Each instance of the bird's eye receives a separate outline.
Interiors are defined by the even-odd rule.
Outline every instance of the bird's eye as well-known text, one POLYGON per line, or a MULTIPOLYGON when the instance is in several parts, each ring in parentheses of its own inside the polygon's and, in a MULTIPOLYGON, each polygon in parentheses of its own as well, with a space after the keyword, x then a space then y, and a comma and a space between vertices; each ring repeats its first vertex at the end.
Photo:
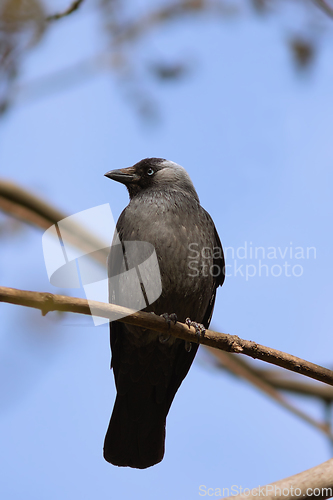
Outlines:
POLYGON ((152 176, 154 173, 155 172, 153 168, 151 168, 151 167, 147 169, 147 174, 148 176, 152 176))

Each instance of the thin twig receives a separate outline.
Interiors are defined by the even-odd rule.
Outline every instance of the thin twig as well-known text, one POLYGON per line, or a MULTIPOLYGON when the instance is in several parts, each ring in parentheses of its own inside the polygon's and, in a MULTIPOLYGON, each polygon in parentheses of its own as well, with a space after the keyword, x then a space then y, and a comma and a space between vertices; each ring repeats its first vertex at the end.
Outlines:
POLYGON ((69 15, 78 9, 83 2, 85 0, 75 0, 66 10, 60 13, 55 14, 47 16, 46 19, 48 22, 60 19, 69 15))
MULTIPOLYGON (((149 313, 141 312, 134 312, 133 310, 118 306, 95 301, 89 301, 82 299, 48 293, 25 291, 0 286, 0 301, 40 309, 44 315, 48 312, 56 310, 91 315, 89 304, 94 309, 94 315, 112 320, 115 315, 122 317, 119 321, 168 334, 192 342, 198 343, 197 333, 194 328, 181 323, 174 325, 168 325, 163 318, 149 313)), ((284 368, 333 386, 333 371, 283 352, 263 346, 252 341, 244 340, 237 336, 207 330, 199 343, 225 351, 246 355, 284 368)))

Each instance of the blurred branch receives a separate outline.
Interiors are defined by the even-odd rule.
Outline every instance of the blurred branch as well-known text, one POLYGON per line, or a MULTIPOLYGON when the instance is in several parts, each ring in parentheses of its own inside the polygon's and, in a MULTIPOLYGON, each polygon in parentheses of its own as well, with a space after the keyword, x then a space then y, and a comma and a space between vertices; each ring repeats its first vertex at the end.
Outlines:
POLYGON ((12 103, 14 94, 14 83, 18 77, 21 63, 23 55, 25 54, 42 39, 46 27, 44 7, 40 0, 0 0, 0 115, 4 113, 9 108, 12 103))
POLYGON ((316 5, 324 12, 330 17, 333 18, 333 8, 330 7, 325 1, 326 0, 313 0, 316 5))
POLYGON ((133 21, 126 22, 122 25, 117 25, 111 24, 111 30, 115 36, 115 43, 123 43, 132 39, 137 38, 156 25, 171 21, 189 13, 206 12, 210 11, 219 14, 228 14, 236 12, 236 7, 233 8, 229 7, 221 1, 215 2, 208 0, 179 0, 177 1, 163 6, 133 21))
MULTIPOLYGON (((31 224, 45 230, 68 216, 56 209, 45 201, 14 183, 0 179, 0 209, 9 214, 29 224, 31 224)), ((66 234, 66 238, 73 244, 85 251, 91 252, 91 248, 97 248, 104 249, 104 251, 94 252, 93 256, 98 262, 104 266, 106 265, 106 260, 109 249, 107 243, 99 240, 81 226, 73 223, 71 226, 71 230, 70 234, 66 234)))
POLYGON ((85 0, 75 0, 66 10, 61 13, 59 13, 47 16, 46 19, 48 22, 60 19, 69 15, 78 9, 83 2, 85 0))
POLYGON ((284 398, 273 386, 270 382, 266 380, 257 373, 259 370, 255 371, 250 364, 239 358, 239 357, 226 352, 208 347, 207 349, 232 373, 246 380, 275 401, 277 403, 294 414, 321 431, 333 441, 333 436, 330 431, 330 425, 326 422, 321 423, 311 417, 301 410, 296 407, 284 398))
POLYGON ((66 217, 64 213, 56 209, 36 195, 34 195, 29 191, 12 182, 0 179, 0 209, 11 214, 28 223, 31 223, 40 227, 46 229, 53 224, 66 217))
POLYGON ((321 383, 316 383, 306 382, 303 380, 298 380, 298 375, 287 378, 284 370, 268 369, 263 368, 263 369, 256 368, 253 363, 248 362, 246 359, 238 358, 235 354, 217 351, 218 350, 209 349, 211 353, 218 361, 218 368, 225 369, 237 376, 248 379, 248 377, 244 377, 243 374, 248 372, 254 375, 262 381, 277 389, 296 394, 316 398, 328 403, 333 402, 333 388, 321 383), (223 353, 223 357, 219 356, 223 353))
MULTIPOLYGON (((40 82, 32 82, 32 89, 29 84, 22 86, 24 97, 34 97, 47 94, 54 89, 58 90, 69 84, 80 84, 84 78, 93 74, 97 69, 103 65, 120 77, 122 90, 125 81, 127 98, 134 104, 143 117, 156 117, 156 106, 150 92, 145 90, 142 81, 142 74, 135 68, 140 64, 140 60, 127 51, 127 44, 135 45, 141 37, 150 31, 189 15, 202 15, 211 12, 216 17, 220 15, 224 17, 238 13, 244 10, 244 6, 236 2, 228 2, 224 0, 176 0, 167 2, 159 6, 146 9, 134 16, 129 16, 126 1, 118 2, 111 0, 104 0, 99 6, 109 39, 109 45, 106 55, 102 54, 90 59, 84 60, 68 69, 61 70, 54 81, 52 73, 49 77, 43 77, 40 82), (39 92, 40 85, 44 88, 39 92)), ((289 45, 299 69, 304 69, 313 61, 316 53, 316 46, 313 40, 309 41, 305 35, 302 40, 295 36, 291 38, 289 45)), ((13 62, 16 67, 16 73, 10 77, 6 75, 8 89, 6 94, 0 103, 0 114, 8 109, 17 98, 19 88, 15 88, 15 81, 18 75, 19 61, 16 57, 13 62)), ((76 0, 64 11, 47 17, 43 14, 42 22, 37 23, 39 27, 45 28, 45 21, 52 21, 68 16, 79 8, 84 0, 76 0)), ((174 71, 169 71, 170 67, 165 68, 161 65, 163 71, 155 71, 153 76, 158 76, 161 80, 169 79, 176 79, 183 69, 184 65, 179 62, 170 66, 174 71)), ((309 10, 317 10, 315 4, 332 17, 332 10, 324 0, 313 0, 309 10)), ((258 6, 262 8, 265 4, 264 0, 251 0, 258 6)))
POLYGON ((275 387, 282 390, 296 394, 306 396, 319 398, 325 402, 329 403, 333 401, 333 389, 325 385, 310 383, 305 382, 291 379, 287 379, 281 375, 281 373, 276 370, 256 370, 259 376, 263 376, 268 381, 275 387), (261 372, 267 372, 265 373, 259 373, 261 372))
MULTIPOLYGON (((160 7, 133 19, 127 19, 119 14, 119 5, 116 6, 116 14, 114 4, 111 14, 103 17, 110 40, 109 46, 107 50, 87 59, 83 59, 75 64, 28 83, 15 90, 23 93, 23 98, 34 98, 50 94, 54 89, 58 90, 74 84, 80 84, 86 77, 91 77, 101 69, 112 70, 135 89, 131 94, 138 105, 143 104, 146 110, 152 103, 150 93, 146 94, 138 84, 138 78, 133 72, 135 65, 133 61, 128 61, 130 56, 124 49, 125 43, 133 43, 154 28, 177 19, 182 16, 200 12, 211 12, 219 14, 227 14, 235 10, 220 1, 216 2, 209 0, 180 0, 160 7)), ((173 79, 180 73, 176 71, 173 75, 173 79)), ((184 69, 178 62, 178 68, 184 69)), ((159 72, 160 77, 165 80, 159 72)))
MULTIPOLYGON (((89 315, 91 314, 89 305, 94 308, 94 315, 112 320, 114 313, 122 317, 118 321, 169 334, 175 337, 191 342, 198 343, 198 338, 195 328, 179 323, 169 326, 162 317, 143 312, 134 312, 130 309, 118 306, 95 301, 89 301, 82 299, 48 293, 25 291, 4 287, 0 287, 0 301, 40 309, 44 315, 50 311, 72 312, 89 315)), ((333 386, 333 371, 291 355, 238 337, 238 336, 206 330, 205 334, 199 339, 199 343, 229 352, 240 353, 284 368, 333 386)))
POLYGON ((255 500, 259 497, 264 497, 268 500, 295 500, 295 498, 310 499, 314 498, 324 500, 333 496, 333 458, 321 464, 298 474, 264 486, 259 486, 250 491, 246 487, 246 493, 234 496, 223 497, 223 500, 255 500))

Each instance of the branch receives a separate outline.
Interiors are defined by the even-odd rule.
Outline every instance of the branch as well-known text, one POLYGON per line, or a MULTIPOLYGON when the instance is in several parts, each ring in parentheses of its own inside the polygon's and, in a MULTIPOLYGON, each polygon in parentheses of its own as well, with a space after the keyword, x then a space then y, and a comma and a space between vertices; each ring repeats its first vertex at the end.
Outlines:
MULTIPOLYGON (((117 44, 126 42, 135 39, 148 32, 148 30, 156 26, 190 14, 211 11, 215 14, 226 14, 236 12, 236 8, 229 7, 222 2, 218 2, 207 0, 177 0, 177 1, 166 4, 155 10, 150 11, 149 13, 142 16, 117 27, 114 42, 117 44)), ((111 27, 116 27, 113 23, 111 27)))
POLYGON ((26 222, 34 224, 43 229, 49 228, 52 224, 56 223, 66 217, 68 216, 29 191, 12 182, 0 179, 0 208, 14 216, 18 217, 26 222))
MULTIPOLYGON (((301 381, 290 379, 283 377, 281 373, 278 372, 278 370, 270 370, 265 373, 261 374, 265 377, 265 380, 269 381, 273 386, 284 391, 305 396, 319 398, 324 401, 328 403, 333 401, 333 388, 320 384, 308 383, 301 381)), ((263 370, 257 370, 258 375, 263 370)))
POLYGON ((326 0, 313 0, 314 3, 324 12, 330 17, 333 18, 333 9, 324 1, 326 0))
MULTIPOLYGON (((43 315, 50 311, 72 312, 89 315, 91 314, 89 304, 94 308, 94 315, 112 320, 114 312, 123 317, 118 321, 164 333, 168 333, 175 337, 191 342, 198 343, 198 338, 194 328, 181 323, 168 326, 164 319, 156 315, 144 312, 134 312, 130 309, 115 305, 94 301, 89 301, 82 299, 48 293, 25 291, 0 286, 0 301, 40 309, 43 315)), ((283 352, 263 346, 252 341, 244 340, 237 336, 220 333, 210 330, 206 330, 205 334, 199 339, 199 343, 229 352, 240 353, 284 368, 333 386, 333 371, 283 352)))
POLYGON ((224 497, 223 500, 256 500, 260 497, 265 497, 266 500, 295 500, 295 498, 310 499, 319 499, 323 500, 333 496, 333 459, 330 460, 296 475, 278 481, 265 486, 259 486, 251 490, 245 489, 243 494, 234 496, 224 497))
POLYGON ((83 2, 83 0, 75 0, 66 10, 61 13, 59 13, 47 16, 46 19, 48 22, 60 19, 69 15, 73 12, 77 10, 83 2))
POLYGON ((321 383, 315 383, 303 381, 297 377, 286 378, 284 370, 269 369, 263 368, 259 369, 254 364, 244 359, 237 357, 233 354, 219 351, 211 349, 211 352, 218 361, 218 368, 225 369, 237 376, 244 378, 242 374, 242 369, 245 368, 245 371, 249 371, 255 375, 261 380, 273 387, 284 391, 305 396, 316 398, 328 403, 333 402, 333 388, 321 383), (222 353, 223 358, 220 357, 222 353))
MULTIPOLYGON (((322 432, 333 442, 333 436, 330 430, 329 424, 325 422, 319 422, 295 406, 290 402, 272 385, 270 381, 261 376, 260 371, 262 370, 255 370, 249 363, 235 355, 208 347, 207 349, 218 359, 220 363, 232 373, 240 377, 241 377, 271 398, 280 405, 322 432)), ((328 389, 332 388, 325 385, 324 387, 328 389)))
MULTIPOLYGON (((67 215, 52 206, 39 197, 30 193, 29 191, 12 182, 0 179, 0 209, 25 222, 36 226, 45 230, 54 224, 67 217, 67 215)), ((109 251, 108 244, 95 238, 92 234, 77 224, 72 223, 70 234, 66 234, 67 240, 81 249, 90 252, 92 248, 96 248, 105 249, 98 252, 94 252, 93 257, 101 264, 105 266, 107 255, 109 251)))

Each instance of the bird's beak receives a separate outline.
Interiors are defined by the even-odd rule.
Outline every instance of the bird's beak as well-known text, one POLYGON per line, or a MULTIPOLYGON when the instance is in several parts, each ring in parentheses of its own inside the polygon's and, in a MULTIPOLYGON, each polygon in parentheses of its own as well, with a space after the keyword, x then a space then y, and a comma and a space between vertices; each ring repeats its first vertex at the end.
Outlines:
POLYGON ((128 168, 113 170, 110 171, 105 174, 104 175, 109 178, 116 181, 124 184, 127 185, 131 183, 139 181, 139 177, 136 173, 135 169, 132 167, 128 167, 128 168))

